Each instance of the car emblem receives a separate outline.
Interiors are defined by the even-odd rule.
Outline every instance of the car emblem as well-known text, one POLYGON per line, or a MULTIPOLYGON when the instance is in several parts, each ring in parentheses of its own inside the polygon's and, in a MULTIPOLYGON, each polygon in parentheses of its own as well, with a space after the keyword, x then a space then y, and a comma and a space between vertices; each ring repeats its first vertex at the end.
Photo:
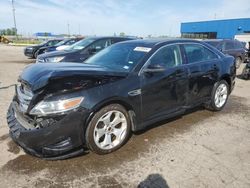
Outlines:
POLYGON ((128 92, 129 97, 130 96, 134 96, 141 95, 141 89, 136 89, 138 90, 135 90, 128 92))

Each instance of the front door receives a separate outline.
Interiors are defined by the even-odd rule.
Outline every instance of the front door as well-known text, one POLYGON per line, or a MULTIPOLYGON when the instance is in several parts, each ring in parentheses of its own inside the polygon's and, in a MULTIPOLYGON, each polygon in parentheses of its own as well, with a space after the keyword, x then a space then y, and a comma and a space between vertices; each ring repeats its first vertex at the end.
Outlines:
POLYGON ((163 71, 157 72, 147 72, 142 71, 140 78, 141 86, 142 108, 142 113, 144 121, 152 120, 160 117, 170 113, 176 111, 186 104, 187 90, 188 83, 187 76, 187 70, 186 65, 183 65, 183 62, 180 47, 179 45, 167 45, 162 47, 154 54, 152 56, 145 65, 143 69, 144 70, 159 66, 164 67, 163 71))

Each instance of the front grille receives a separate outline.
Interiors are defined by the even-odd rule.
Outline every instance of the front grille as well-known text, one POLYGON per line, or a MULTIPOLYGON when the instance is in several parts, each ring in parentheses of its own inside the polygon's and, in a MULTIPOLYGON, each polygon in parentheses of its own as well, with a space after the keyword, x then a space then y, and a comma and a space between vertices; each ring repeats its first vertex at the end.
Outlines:
POLYGON ((19 107, 22 112, 27 112, 28 106, 29 108, 30 101, 31 101, 33 97, 33 93, 32 92, 26 85, 22 84, 21 84, 17 86, 17 96, 19 103, 19 107))

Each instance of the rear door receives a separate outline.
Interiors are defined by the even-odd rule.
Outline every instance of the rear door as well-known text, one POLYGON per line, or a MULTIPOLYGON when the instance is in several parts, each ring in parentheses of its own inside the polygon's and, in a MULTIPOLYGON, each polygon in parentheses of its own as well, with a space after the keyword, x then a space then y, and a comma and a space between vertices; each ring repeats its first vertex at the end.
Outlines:
POLYGON ((188 90, 189 88, 188 103, 190 105, 197 105, 210 97, 212 92, 213 86, 218 79, 219 72, 220 66, 220 60, 219 56, 206 47, 200 44, 196 44, 194 43, 192 44, 184 44, 183 46, 187 62, 188 74, 188 90))
POLYGON ((149 121, 179 110, 186 104, 187 88, 188 83, 187 76, 187 71, 186 67, 183 63, 180 47, 179 45, 169 45, 160 48, 148 61, 144 67, 144 69, 151 67, 155 65, 160 65, 164 67, 165 71, 152 73, 142 72, 140 75, 142 103, 142 112, 144 121, 149 121))

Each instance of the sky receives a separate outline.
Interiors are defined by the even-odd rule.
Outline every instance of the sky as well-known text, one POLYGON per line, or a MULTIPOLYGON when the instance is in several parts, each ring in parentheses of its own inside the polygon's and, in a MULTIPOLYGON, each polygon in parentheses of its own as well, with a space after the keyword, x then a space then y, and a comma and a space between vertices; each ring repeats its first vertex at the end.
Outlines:
MULTIPOLYGON (((144 37, 149 35, 156 36, 180 36, 180 24, 184 22, 199 21, 219 19, 244 18, 250 18, 250 0, 163 0, 15 0, 16 18, 18 33, 25 35, 31 35, 36 32, 50 32, 57 34, 68 33, 68 23, 70 34, 93 35, 114 35, 115 32, 118 36, 122 31, 127 35, 144 37)), ((0 0, 0 29, 9 28, 13 27, 13 17, 11 4, 11 0, 0 0)))

